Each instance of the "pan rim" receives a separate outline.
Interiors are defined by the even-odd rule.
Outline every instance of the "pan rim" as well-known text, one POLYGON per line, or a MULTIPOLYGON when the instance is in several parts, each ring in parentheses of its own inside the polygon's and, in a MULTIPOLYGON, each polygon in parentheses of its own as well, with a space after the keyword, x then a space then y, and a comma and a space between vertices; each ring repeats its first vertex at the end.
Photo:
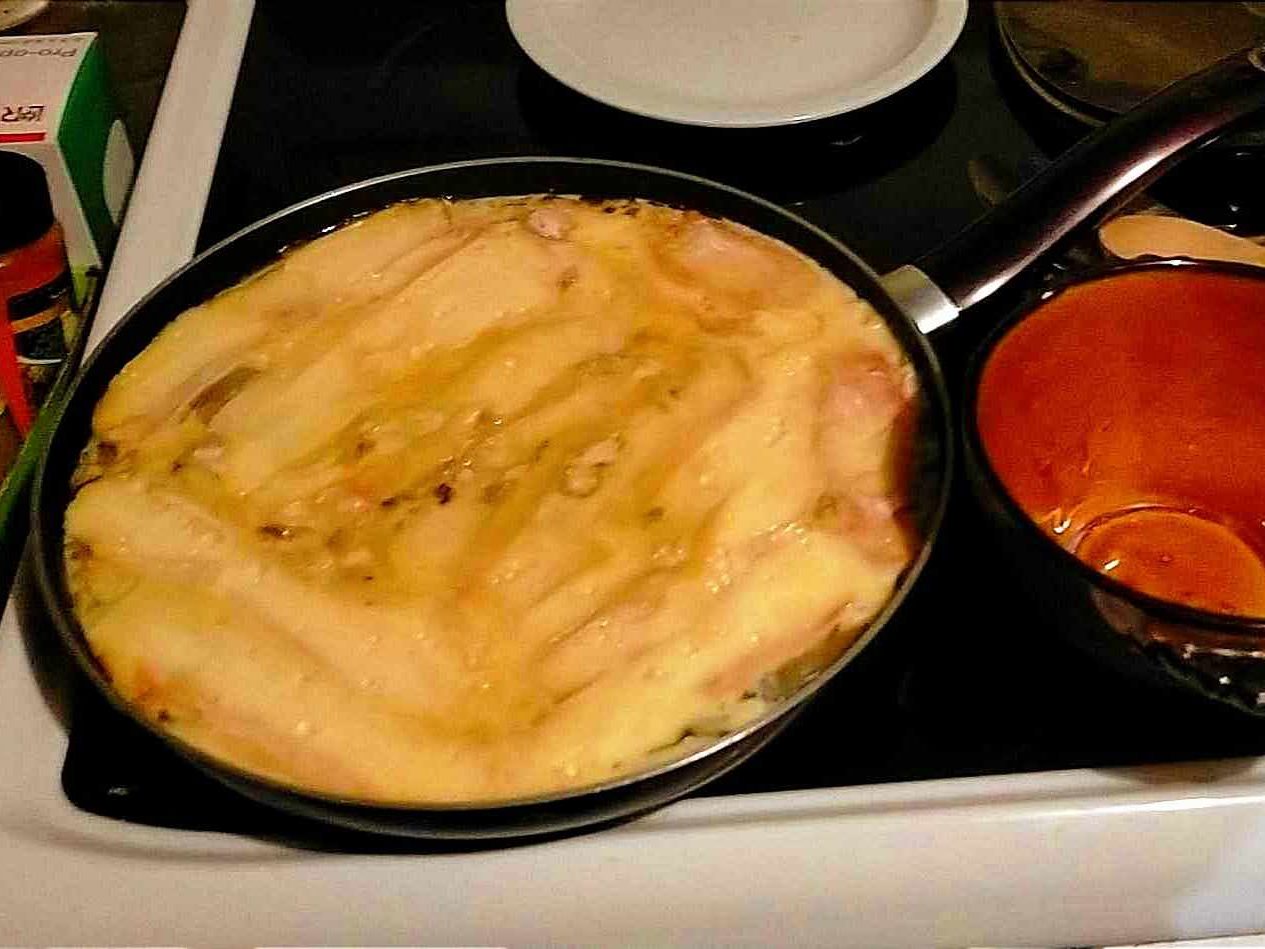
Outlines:
MULTIPOLYGON (((343 823, 325 808, 348 809, 347 822, 393 814, 395 818, 509 812, 568 804, 587 797, 599 798, 686 769, 784 723, 868 646, 908 597, 931 556, 948 508, 957 442, 942 368, 926 337, 883 290, 878 274, 839 239, 784 207, 746 191, 700 176, 652 165, 601 158, 533 155, 469 159, 402 170, 347 184, 291 204, 219 240, 162 280, 124 313, 84 361, 56 412, 51 437, 35 471, 30 502, 34 571, 43 602, 62 641, 93 684, 113 708, 204 770, 240 791, 243 784, 299 801, 308 812, 332 823, 343 823), (239 242, 307 210, 358 193, 373 193, 392 183, 444 172, 512 165, 592 166, 678 181, 755 206, 824 243, 862 273, 871 286, 859 295, 881 314, 916 370, 923 404, 924 429, 937 446, 935 500, 925 515, 925 533, 917 554, 902 573, 890 597, 864 630, 836 659, 761 716, 683 756, 609 780, 570 789, 502 799, 455 801, 390 801, 329 794, 289 784, 208 754, 160 727, 119 694, 90 648, 69 594, 61 546, 53 550, 45 529, 50 463, 56 445, 67 439, 65 422, 72 409, 90 412, 81 395, 97 365, 111 357, 120 337, 160 294, 239 242)), ((374 204, 367 214, 407 199, 396 199, 374 204)), ((801 250, 831 273, 837 268, 801 250)), ((625 814, 647 809, 645 803, 626 807, 625 814)), ((573 821, 580 827, 605 818, 573 821)), ((205 300, 231 285, 212 289, 205 300)), ((338 224, 308 236, 313 240, 338 224)), ((709 775, 693 785, 705 784, 717 775, 709 775)), ((415 197, 446 197, 445 192, 415 197)), ((655 198, 642 194, 624 194, 628 197, 655 198)), ((261 261, 252 273, 270 263, 261 261)))

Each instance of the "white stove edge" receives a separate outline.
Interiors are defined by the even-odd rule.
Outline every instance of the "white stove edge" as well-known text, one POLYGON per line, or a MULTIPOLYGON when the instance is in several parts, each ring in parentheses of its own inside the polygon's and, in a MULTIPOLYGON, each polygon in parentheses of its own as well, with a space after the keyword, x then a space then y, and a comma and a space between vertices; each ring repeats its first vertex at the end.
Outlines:
MULTIPOLYGON (((66 802, 58 782, 66 737, 32 674, 31 658, 12 603, 0 623, 0 931, 0 943, 221 945, 274 944, 549 945, 593 943, 866 946, 1103 944, 1261 931, 1265 922, 1265 763, 1256 759, 1109 771, 1084 770, 689 800, 613 830, 556 842, 471 854, 369 856, 308 853, 244 837, 138 827, 84 814, 66 802)), ((131 304, 192 254, 253 6, 252 0, 189 0, 188 14, 94 330, 94 344, 131 304)))
POLYGON ((253 10, 254 0, 187 0, 186 15, 128 208, 88 342, 91 350, 136 301, 193 256, 253 10))

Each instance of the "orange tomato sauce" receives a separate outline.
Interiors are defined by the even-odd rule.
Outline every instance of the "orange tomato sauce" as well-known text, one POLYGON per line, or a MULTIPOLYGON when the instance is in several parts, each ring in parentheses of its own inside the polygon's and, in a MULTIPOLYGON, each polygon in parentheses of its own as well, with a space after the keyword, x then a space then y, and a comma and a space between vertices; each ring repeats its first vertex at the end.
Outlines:
POLYGON ((976 418, 986 457, 1014 500, 1045 532, 1087 564, 1142 593, 1215 612, 1265 617, 1265 279, 1186 267, 1136 271, 1095 280, 1071 288, 1045 302, 1006 335, 990 355, 980 378, 976 418))

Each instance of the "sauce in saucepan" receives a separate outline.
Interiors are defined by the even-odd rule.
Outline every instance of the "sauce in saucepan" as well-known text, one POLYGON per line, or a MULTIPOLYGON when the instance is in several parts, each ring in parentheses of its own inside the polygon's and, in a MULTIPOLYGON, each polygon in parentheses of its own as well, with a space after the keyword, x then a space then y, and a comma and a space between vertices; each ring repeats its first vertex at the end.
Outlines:
POLYGON ((1040 527, 1087 564, 1125 584, 1150 595, 1217 612, 1265 616, 1265 279, 1188 267, 1135 271, 1086 282, 1050 299, 1008 333, 990 355, 979 384, 977 415, 980 437, 990 463, 1011 496, 1040 527))

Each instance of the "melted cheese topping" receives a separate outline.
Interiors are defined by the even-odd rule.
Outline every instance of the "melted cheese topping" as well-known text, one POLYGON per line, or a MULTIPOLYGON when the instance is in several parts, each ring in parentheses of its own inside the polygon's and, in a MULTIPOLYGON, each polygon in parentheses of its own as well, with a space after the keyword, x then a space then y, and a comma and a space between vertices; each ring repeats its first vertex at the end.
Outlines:
POLYGON ((786 246, 732 224, 645 203, 536 198, 397 204, 291 252, 264 272, 182 315, 116 377, 98 406, 66 519, 68 571, 84 630, 120 692, 171 733, 236 766, 319 792, 399 802, 489 801, 588 786, 659 763, 754 720, 852 642, 886 601, 917 545, 904 515, 916 398, 914 374, 880 317, 837 279, 786 246))

